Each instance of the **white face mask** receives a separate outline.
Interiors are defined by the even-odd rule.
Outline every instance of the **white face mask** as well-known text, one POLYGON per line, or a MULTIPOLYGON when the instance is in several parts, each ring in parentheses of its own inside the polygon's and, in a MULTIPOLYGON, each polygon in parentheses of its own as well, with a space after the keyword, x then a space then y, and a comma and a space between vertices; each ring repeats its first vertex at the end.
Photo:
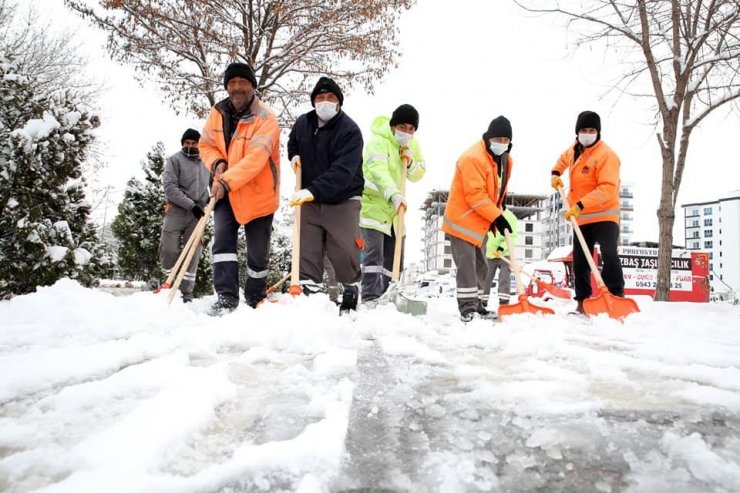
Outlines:
POLYGON ((584 147, 588 147, 593 144, 596 141, 598 133, 591 134, 585 133, 578 133, 578 139, 579 143, 583 145, 584 147))
POLYGON ((408 145, 408 144, 413 137, 413 135, 398 130, 394 130, 394 135, 397 142, 400 146, 404 146, 408 145))
POLYGON ((326 102, 320 102, 316 103, 316 112, 319 118, 323 121, 328 121, 332 119, 338 112, 338 104, 333 102, 328 101, 326 102))
POLYGON ((509 146, 509 144, 500 143, 494 142, 490 142, 490 143, 489 147, 492 153, 498 156, 502 155, 502 154, 508 150, 509 146))

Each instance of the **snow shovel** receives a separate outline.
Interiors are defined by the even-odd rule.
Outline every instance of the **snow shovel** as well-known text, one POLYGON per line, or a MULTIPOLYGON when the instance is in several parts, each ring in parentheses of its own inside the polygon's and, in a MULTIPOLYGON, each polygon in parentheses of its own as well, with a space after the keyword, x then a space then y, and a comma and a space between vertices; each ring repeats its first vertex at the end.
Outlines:
MULTIPOLYGON (((394 252, 391 282, 387 290, 379 300, 380 303, 391 302, 395 304, 396 308, 399 312, 406 313, 417 316, 426 314, 427 310, 427 303, 422 300, 418 300, 407 297, 401 290, 399 286, 400 268, 403 245, 404 220, 406 207, 401 205, 397 218, 396 239, 394 252)), ((404 156, 402 157, 403 165, 401 171, 401 193, 405 198, 406 194, 406 176, 408 164, 408 159, 404 156)))
POLYGON ((288 272, 282 277, 274 284, 267 288, 266 293, 266 294, 270 294, 274 292, 290 277, 291 277, 291 272, 288 272))
MULTIPOLYGON (((599 291, 598 296, 583 300, 583 307, 586 314, 591 315, 596 315, 600 313, 606 313, 612 318, 620 320, 632 313, 635 313, 640 311, 636 303, 633 299, 615 296, 609 292, 597 267, 593 259, 591 252, 588 251, 588 246, 575 218, 571 216, 570 221, 575 232, 593 275, 596 280, 599 291)), ((564 206, 566 210, 570 207, 562 187, 559 187, 558 190, 562 198, 564 206)))
MULTIPOLYGON (((300 285, 299 273, 300 263, 300 234, 301 212, 301 205, 296 205, 294 211, 294 221, 291 258, 291 270, 290 275, 291 283, 288 289, 288 293, 294 296, 300 295, 303 291, 300 285)), ((301 191, 302 173, 302 166, 299 159, 298 165, 295 171, 296 177, 295 192, 301 191)))
MULTIPOLYGON (((209 202, 204 212, 204 215, 198 223, 186 245, 190 246, 183 249, 183 253, 187 252, 182 263, 178 266, 179 270, 175 279, 174 283, 168 296, 168 305, 172 302, 190 263, 194 255, 198 248, 198 244, 201 242, 207 223, 207 221, 215 206, 216 200, 213 196, 209 202)), ((172 268, 171 277, 176 272, 176 268, 172 268)))
POLYGON ((518 298, 518 303, 503 305, 499 305, 498 312, 500 318, 510 315, 521 313, 534 313, 552 314, 556 313, 552 309, 535 305, 529 303, 527 294, 524 291, 521 281, 521 271, 516 256, 513 244, 508 230, 504 230, 504 233, 511 259, 510 264, 515 275, 515 279, 518 298))
MULTIPOLYGON (((523 270, 519 271, 530 279, 530 280, 535 282, 539 288, 550 293, 551 294, 556 297, 568 299, 572 298, 570 290, 558 287, 544 281, 537 276, 530 275, 530 274, 523 270)), ((503 256, 498 257, 511 266, 511 261, 503 256)))

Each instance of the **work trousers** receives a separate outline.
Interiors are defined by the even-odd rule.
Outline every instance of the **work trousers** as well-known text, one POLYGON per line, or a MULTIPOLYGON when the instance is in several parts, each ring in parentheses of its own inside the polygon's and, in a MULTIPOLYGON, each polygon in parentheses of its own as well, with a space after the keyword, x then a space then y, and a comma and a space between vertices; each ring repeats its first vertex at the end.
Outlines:
MULTIPOLYGON (((624 296, 624 281, 622 269, 617 251, 619 235, 619 224, 609 221, 603 221, 579 226, 588 246, 588 251, 592 252, 596 243, 600 245, 601 256, 603 263, 601 274, 605 284, 611 294, 618 296, 624 296)), ((579 301, 589 298, 592 293, 589 264, 574 231, 573 245, 573 269, 575 280, 575 299, 579 301)))
MULTIPOLYGON (((376 230, 367 228, 361 228, 361 232, 364 242, 364 258, 362 268, 362 286, 361 290, 363 302, 375 300, 384 294, 388 288, 392 275, 395 247, 397 239, 393 228, 390 236, 376 230)), ((401 272, 403 269, 403 244, 401 250, 401 272)))
POLYGON ((506 261, 500 258, 487 258, 488 273, 484 282, 484 287, 481 299, 484 307, 486 307, 488 303, 493 280, 498 270, 499 273, 498 278, 498 294, 499 304, 508 304, 510 300, 510 290, 511 286, 510 267, 506 261))
MULTIPOLYGON (((239 268, 237 252, 239 224, 235 218, 228 197, 217 202, 214 211, 214 224, 213 263, 214 289, 220 298, 224 298, 236 306, 239 300, 239 268)), ((244 289, 245 299, 248 305, 254 307, 266 297, 266 283, 268 274, 270 245, 272 231, 273 215, 264 216, 254 219, 244 225, 244 230, 246 242, 247 274, 244 289)))
POLYGON ((326 265, 330 264, 333 269, 333 278, 344 285, 345 291, 350 290, 356 294, 359 289, 358 285, 361 280, 359 230, 359 214, 362 203, 358 200, 351 199, 338 204, 328 204, 316 202, 305 203, 301 206, 300 255, 300 281, 303 286, 308 286, 309 293, 315 285, 324 291, 323 277, 326 265), (329 260, 325 264, 325 257, 329 260))
POLYGON ((481 247, 472 244, 462 239, 448 235, 450 242, 454 262, 457 268, 456 279, 456 296, 459 310, 461 314, 471 311, 476 311, 481 307, 485 307, 482 299, 486 278, 488 274, 488 267, 485 256, 481 247))
MULTIPOLYGON (((164 275, 169 276, 182 251, 182 249, 194 231, 198 221, 189 210, 174 205, 165 213, 159 247, 160 264, 164 275)), ((200 242, 180 284, 179 289, 184 300, 191 300, 193 293, 202 246, 200 242)))

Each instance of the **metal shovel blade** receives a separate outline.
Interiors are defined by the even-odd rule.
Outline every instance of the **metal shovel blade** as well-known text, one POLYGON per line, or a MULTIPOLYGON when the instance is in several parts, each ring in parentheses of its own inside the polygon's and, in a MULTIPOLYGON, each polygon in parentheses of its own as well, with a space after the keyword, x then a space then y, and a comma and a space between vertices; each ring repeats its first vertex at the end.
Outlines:
POLYGON ((427 312, 427 303, 424 301, 410 298, 401 292, 398 288, 397 284, 392 283, 386 292, 379 299, 379 303, 384 304, 393 303, 398 311, 416 316, 425 315, 427 312))

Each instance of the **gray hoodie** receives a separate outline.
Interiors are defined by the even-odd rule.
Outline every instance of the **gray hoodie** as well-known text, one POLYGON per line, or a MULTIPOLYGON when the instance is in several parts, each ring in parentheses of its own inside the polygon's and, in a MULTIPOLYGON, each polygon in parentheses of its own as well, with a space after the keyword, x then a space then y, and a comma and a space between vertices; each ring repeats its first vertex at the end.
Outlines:
POLYGON ((189 210, 194 203, 198 203, 201 207, 205 207, 209 199, 210 174, 206 169, 199 157, 189 157, 180 151, 166 159, 162 180, 165 196, 169 203, 189 210))

